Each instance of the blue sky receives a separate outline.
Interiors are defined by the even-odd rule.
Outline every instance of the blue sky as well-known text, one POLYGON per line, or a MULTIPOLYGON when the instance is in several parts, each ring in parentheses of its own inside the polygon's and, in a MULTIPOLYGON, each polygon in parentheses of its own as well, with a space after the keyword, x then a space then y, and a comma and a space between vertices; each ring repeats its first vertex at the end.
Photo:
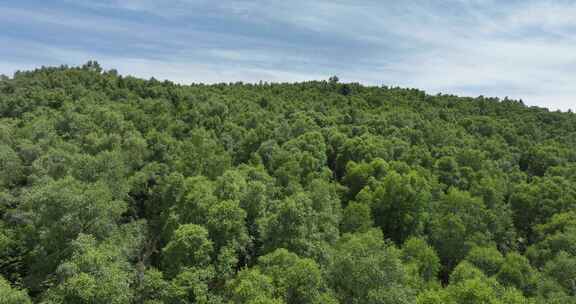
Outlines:
POLYGON ((16 70, 34 68, 43 65, 79 65, 91 59, 98 60, 106 69, 114 68, 123 74, 171 80, 182 83, 199 82, 260 81, 298 81, 327 78, 337 74, 342 81, 351 81, 374 85, 389 85, 420 88, 432 94, 440 92, 471 96, 483 95, 523 99, 526 104, 564 110, 576 108, 576 1, 517 0, 421 0, 407 1, 385 0, 292 0, 288 1, 180 0, 38 0, 0 1, 0 74, 10 75, 16 70))

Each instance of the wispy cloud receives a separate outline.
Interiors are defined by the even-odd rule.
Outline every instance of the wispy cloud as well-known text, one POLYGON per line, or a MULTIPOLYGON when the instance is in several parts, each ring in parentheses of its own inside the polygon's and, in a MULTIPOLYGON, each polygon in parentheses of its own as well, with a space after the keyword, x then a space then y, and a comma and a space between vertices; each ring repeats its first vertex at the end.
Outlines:
POLYGON ((260 0, 256 1, 226 0, 217 2, 205 0, 107 0, 99 1, 77 0, 59 0, 50 3, 26 0, 0 2, 0 24, 5 30, 0 33, 0 43, 9 47, 0 48, 0 73, 10 73, 17 69, 46 64, 79 64, 88 59, 97 59, 107 67, 138 76, 163 78, 181 82, 276 81, 297 81, 339 75, 342 80, 423 88, 432 93, 456 93, 466 95, 507 96, 524 100, 527 104, 544 106, 553 109, 576 109, 576 75, 572 72, 576 66, 576 3, 569 1, 534 0, 520 1, 467 0, 363 1, 296 0, 288 2, 260 0))

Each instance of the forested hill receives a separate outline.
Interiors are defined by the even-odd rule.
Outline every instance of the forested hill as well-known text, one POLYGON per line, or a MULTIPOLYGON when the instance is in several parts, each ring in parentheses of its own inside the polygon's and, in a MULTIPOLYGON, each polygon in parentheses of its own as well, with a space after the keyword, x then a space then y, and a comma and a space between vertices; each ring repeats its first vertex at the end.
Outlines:
POLYGON ((368 86, 331 80, 286 84, 247 84, 185 85, 120 76, 115 70, 103 71, 96 62, 79 67, 44 68, 0 78, 0 303, 7 303, 162 303, 341 304, 576 303, 576 115, 527 106, 519 101, 491 98, 464 98, 448 95, 428 95, 419 90, 368 86))

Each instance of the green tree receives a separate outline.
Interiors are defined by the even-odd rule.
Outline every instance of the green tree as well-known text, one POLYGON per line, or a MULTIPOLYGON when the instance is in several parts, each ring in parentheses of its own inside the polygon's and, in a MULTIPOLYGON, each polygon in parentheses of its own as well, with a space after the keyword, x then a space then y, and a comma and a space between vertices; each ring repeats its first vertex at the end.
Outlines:
POLYGON ((390 171, 389 166, 383 159, 375 159, 369 163, 357 163, 353 161, 349 162, 346 166, 346 175, 343 180, 343 183, 349 187, 349 199, 354 199, 357 194, 366 186, 368 185, 371 178, 374 180, 380 180, 390 171))
POLYGON ((167 297, 167 295, 169 288, 169 282, 165 280, 162 272, 157 269, 151 268, 140 273, 136 281, 137 285, 135 289, 135 297, 134 302, 142 304, 156 301, 160 302, 167 297))
POLYGON ((487 276, 491 276, 497 274, 504 262, 504 258, 500 252, 496 248, 492 247, 473 247, 470 251, 466 257, 465 260, 469 262, 484 272, 487 276))
POLYGON ((431 240, 431 244, 435 247, 444 265, 449 269, 453 267, 465 257, 471 247, 478 243, 484 243, 489 240, 488 227, 488 223, 490 214, 483 203, 481 199, 473 197, 467 192, 462 191, 452 188, 447 194, 442 196, 435 206, 431 218, 430 226, 431 232, 430 236, 431 240))
POLYGON ((524 183, 517 186, 510 198, 510 202, 514 215, 514 222, 517 228, 529 241, 533 241, 534 236, 533 229, 536 225, 545 223, 555 214, 567 211, 572 209, 576 200, 576 188, 573 183, 561 177, 545 177, 543 178, 537 178, 530 184, 524 183))
POLYGON ((235 279, 228 284, 227 288, 233 303, 249 303, 254 304, 258 303, 267 304, 278 304, 285 303, 284 301, 274 297, 279 292, 277 292, 272 280, 269 276, 263 274, 257 269, 244 269, 238 273, 235 279))
POLYGON ((401 175, 392 171, 384 178, 382 182, 375 185, 375 189, 370 193, 363 193, 360 201, 371 205, 374 218, 375 224, 381 228, 385 236, 390 238, 397 243, 401 243, 410 236, 422 233, 428 212, 430 199, 430 188, 425 179, 419 176, 417 172, 413 171, 405 175, 401 175))
POLYGON ((4 144, 0 144, 0 187, 9 187, 13 186, 21 181, 24 176, 24 167, 22 161, 19 157, 17 153, 9 146, 4 144))
POLYGON ((504 262, 496 276, 498 280, 504 285, 514 287, 524 292, 524 294, 531 296, 536 292, 536 285, 539 279, 539 274, 534 270, 525 257, 515 252, 512 252, 505 256, 504 262))
POLYGON ((73 253, 70 259, 59 265, 56 272, 59 284, 49 289, 45 296, 45 303, 93 303, 97 304, 104 303, 130 303, 133 298, 133 292, 130 287, 134 279, 132 270, 128 262, 119 250, 120 246, 106 243, 99 245, 94 237, 81 234, 73 243, 73 253))
POLYGON ((174 276, 180 272, 183 268, 190 267, 205 267, 210 263, 213 250, 213 243, 208 236, 208 231, 204 227, 193 224, 186 224, 180 226, 174 233, 169 243, 162 249, 163 253, 163 264, 167 272, 170 276, 174 276))
POLYGON ((240 206, 238 201, 228 201, 219 202, 211 206, 208 210, 206 222, 206 226, 214 243, 216 248, 220 248, 228 245, 243 251, 249 242, 249 238, 246 227, 246 213, 240 206))
POLYGON ((352 201, 346 207, 343 211, 342 221, 341 226, 341 230, 343 233, 358 232, 364 232, 373 227, 374 223, 372 216, 371 209, 369 205, 365 203, 360 203, 352 201))
POLYGON ((434 281, 436 279, 441 267, 440 260, 433 248, 426 243, 426 241, 421 238, 410 238, 402 245, 402 260, 409 265, 413 265, 416 269, 419 277, 426 282, 434 281))
POLYGON ((390 300, 399 297, 409 299, 412 293, 408 287, 403 285, 406 281, 406 276, 401 262, 399 250, 384 242, 382 234, 377 229, 362 233, 345 235, 338 243, 328 272, 331 285, 341 303, 369 303, 377 294, 390 300), (385 293, 390 293, 385 297, 385 293))
POLYGON ((544 267, 544 273, 549 277, 555 280, 557 284, 561 286, 568 295, 572 296, 576 296, 576 256, 568 254, 567 252, 560 252, 554 259, 546 263, 544 267))
POLYGON ((28 295, 27 295, 26 291, 20 290, 13 288, 7 280, 0 276, 0 303, 11 304, 31 304, 32 302, 28 295))
POLYGON ((104 184, 100 183, 88 184, 80 182, 72 178, 66 178, 54 181, 49 181, 45 184, 35 186, 25 193, 22 207, 31 216, 31 232, 28 236, 33 242, 34 246, 31 252, 32 259, 30 280, 33 286, 43 280, 43 276, 53 271, 60 262, 70 256, 72 248, 69 244, 81 234, 90 234, 97 240, 102 240, 111 235, 116 229, 122 213, 126 211, 126 202, 114 200, 112 194, 104 184))
POLYGON ((284 248, 303 256, 325 259, 327 247, 338 239, 339 211, 339 201, 334 197, 335 193, 330 190, 330 185, 323 182, 312 182, 315 187, 314 193, 300 192, 294 195, 290 196, 275 204, 268 216, 264 217, 259 221, 260 233, 264 252, 270 252, 279 248, 284 248))
POLYGON ((167 289, 164 302, 171 304, 184 303, 188 304, 197 303, 209 304, 216 303, 223 303, 220 297, 212 292, 209 285, 214 277, 214 271, 210 267, 202 268, 189 267, 184 269, 175 277, 173 279, 167 289))
POLYGON ((265 275, 271 278, 271 281, 275 288, 277 293, 287 304, 308 303, 322 303, 319 299, 326 299, 326 295, 323 295, 327 290, 320 268, 312 259, 306 258, 301 258, 295 254, 283 249, 279 249, 275 251, 259 258, 258 261, 258 269, 265 275))

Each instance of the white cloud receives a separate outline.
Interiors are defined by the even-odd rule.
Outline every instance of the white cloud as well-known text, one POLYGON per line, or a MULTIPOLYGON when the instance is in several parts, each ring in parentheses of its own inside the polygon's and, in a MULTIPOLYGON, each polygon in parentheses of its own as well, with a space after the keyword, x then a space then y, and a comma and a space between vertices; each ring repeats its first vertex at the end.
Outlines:
POLYGON ((296 82, 327 78, 328 76, 311 73, 300 73, 263 68, 249 67, 232 67, 198 63, 182 62, 170 62, 138 58, 123 58, 119 60, 112 58, 102 58, 101 62, 105 62, 106 67, 117 69, 120 73, 124 74, 135 75, 139 77, 149 78, 153 77, 161 80, 168 79, 182 84, 199 83, 210 83, 233 82, 244 81, 242 82, 256 83, 260 81, 277 82, 296 82))
MULTIPOLYGON (((380 64, 379 68, 372 72, 358 71, 356 75, 347 75, 348 79, 358 78, 371 83, 389 83, 425 89, 430 92, 457 93, 465 95, 507 96, 522 99, 529 104, 544 106, 554 109, 576 109, 576 86, 576 75, 572 72, 576 64, 576 44, 571 39, 558 39, 557 36, 570 37, 574 32, 564 28, 576 23, 574 9, 576 5, 544 4, 528 3, 497 14, 491 10, 479 11, 476 6, 472 11, 461 11, 462 15, 468 17, 446 15, 440 11, 431 11, 428 7, 424 9, 418 5, 406 6, 406 12, 389 18, 362 18, 366 27, 381 28, 410 40, 412 45, 420 46, 393 60, 385 59, 373 61, 375 65, 380 64), (535 31, 533 27, 539 27, 540 32, 535 31), (414 22, 415 18, 421 21, 414 22)), ((467 5, 480 5, 483 1, 465 1, 467 5)), ((386 36, 380 43, 391 43, 386 36)))
MULTIPOLYGON (((241 81, 255 83, 260 81, 277 82, 296 82, 321 79, 325 79, 329 76, 315 73, 302 73, 270 68, 234 66, 188 61, 182 58, 175 58, 170 60, 162 59, 163 60, 127 56, 123 57, 110 56, 101 54, 57 48, 46 46, 36 45, 48 57, 53 65, 61 64, 80 65, 90 60, 96 60, 102 64, 105 69, 116 69, 120 74, 136 76, 147 79, 153 77, 160 80, 170 80, 181 84, 235 82, 241 81)), ((9 76, 17 70, 38 68, 33 64, 12 64, 0 61, 0 71, 9 76)))
POLYGON ((132 23, 123 21, 118 21, 111 18, 79 15, 68 14, 63 16, 57 11, 49 9, 28 10, 15 8, 10 8, 0 7, 0 22, 7 22, 25 24, 29 25, 33 24, 56 25, 66 27, 73 29, 88 29, 86 30, 98 29, 98 31, 113 32, 126 31, 127 27, 132 23))
MULTIPOLYGON (((345 80, 376 84, 386 84, 422 88, 432 93, 436 92, 521 98, 528 104, 546 106, 555 109, 576 109, 576 85, 576 75, 572 72, 576 66, 576 3, 546 0, 512 1, 476 0, 358 1, 235 1, 181 0, 168 2, 156 0, 119 0, 93 1, 81 0, 73 2, 100 12, 94 15, 46 10, 33 11, 2 7, 0 22, 49 24, 78 29, 114 38, 109 45, 130 47, 126 53, 113 53, 83 47, 39 46, 45 60, 48 56, 50 62, 77 64, 94 57, 110 68, 116 68, 121 72, 142 77, 166 78, 180 82, 277 81, 296 81, 322 78, 335 73, 345 80), (105 16, 110 11, 140 12, 161 18, 167 22, 146 24, 146 18, 136 19, 105 16), (226 19, 239 28, 227 28, 216 23, 226 19), (204 28, 198 19, 210 20, 214 17, 215 23, 204 28)), ((0 72, 6 73, 20 66, 25 67, 44 64, 31 59, 23 65, 0 63, 0 72)), ((81 38, 85 45, 91 43, 91 34, 81 38)))
POLYGON ((563 3, 556 1, 539 1, 535 2, 530 2, 522 9, 511 13, 507 18, 510 25, 516 28, 520 27, 531 26, 542 27, 548 29, 571 27, 576 27, 576 3, 563 3))

